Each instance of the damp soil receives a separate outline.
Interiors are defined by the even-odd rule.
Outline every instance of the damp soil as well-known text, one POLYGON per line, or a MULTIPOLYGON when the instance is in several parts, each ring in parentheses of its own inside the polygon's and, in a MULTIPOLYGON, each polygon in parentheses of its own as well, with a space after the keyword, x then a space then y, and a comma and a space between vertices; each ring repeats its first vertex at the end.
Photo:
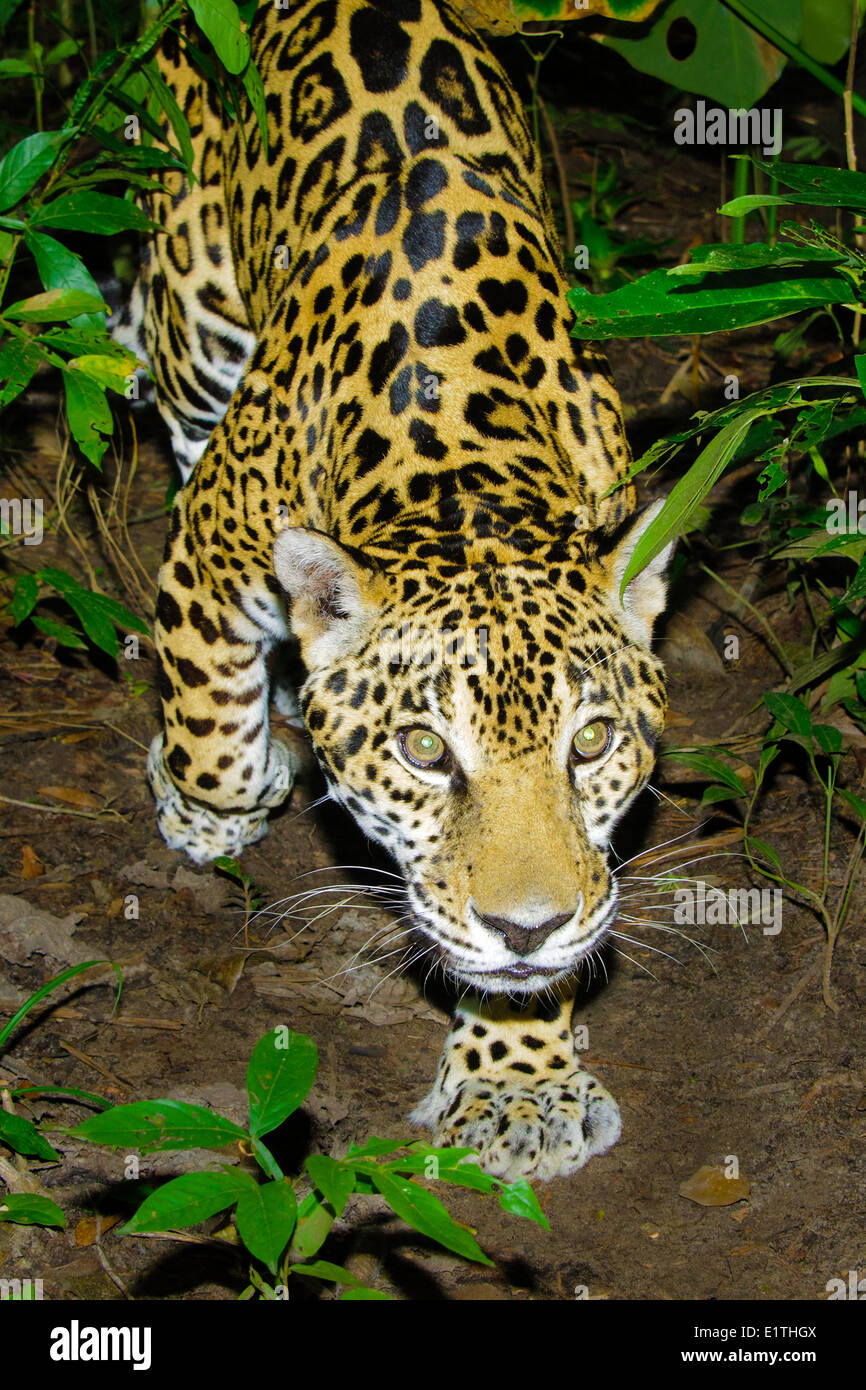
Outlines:
MULTIPOLYGON (((30 627, 14 630, 0 617, 0 1021, 48 977, 80 959, 110 959, 124 972, 119 1007, 106 972, 75 981, 28 1016, 0 1063, 0 1085, 76 1086, 118 1103, 164 1095, 208 1105, 243 1121, 245 1065, 256 1039, 279 1023, 312 1036, 320 1052, 319 1075, 308 1102, 277 1137, 286 1171, 299 1172, 309 1151, 338 1155, 372 1135, 415 1138, 406 1115, 429 1087, 447 1027, 447 998, 395 968, 386 943, 393 919, 354 885, 375 885, 385 864, 337 809, 327 805, 302 731, 275 715, 279 732, 305 756, 305 773, 265 839, 242 856, 264 913, 252 918, 230 880, 167 849, 158 835, 144 775, 144 752, 159 723, 150 645, 118 664, 60 648, 30 627), (311 888, 329 889, 285 917, 286 898, 311 888)), ((535 1185, 550 1231, 504 1213, 491 1201, 451 1188, 443 1195, 455 1218, 474 1227, 493 1265, 474 1267, 416 1235, 371 1198, 352 1203, 323 1252, 398 1299, 820 1299, 830 1279, 866 1265, 862 1220, 866 1111, 862 1014, 866 972, 862 887, 857 885, 831 976, 835 1012, 822 1001, 823 933, 813 912, 786 899, 780 923, 695 924, 674 935, 671 899, 658 877, 672 870, 724 890, 751 886, 736 813, 701 805, 702 782, 665 759, 615 841, 623 880, 623 912, 601 968, 581 986, 574 1021, 586 1028, 584 1060, 620 1102, 623 1139, 573 1178, 535 1185), (679 1190, 701 1167, 734 1165, 744 1181, 731 1205, 702 1205, 679 1190)), ((729 587, 719 586, 693 563, 675 585, 659 640, 671 691, 666 749, 761 731, 754 704, 783 678, 753 614, 730 597, 741 590, 791 650, 806 639, 806 620, 779 580, 725 545, 754 489, 754 471, 720 487, 703 557, 729 587)), ((0 1276, 41 1276, 49 1298, 234 1298, 246 1283, 242 1254, 209 1222, 190 1240, 119 1237, 115 1225, 127 1214, 125 1157, 58 1135, 61 1164, 29 1164, 69 1217, 66 1231, 0 1225, 0 1276)), ((615 224, 624 235, 672 239, 663 254, 673 260, 697 239, 718 239, 719 163, 675 148, 643 81, 635 80, 633 119, 612 125, 596 84, 578 110, 567 50, 548 73, 563 161, 573 194, 586 189, 598 160, 615 160, 634 199, 615 224)), ((776 374, 775 327, 702 341, 699 364, 686 341, 616 343, 610 353, 636 451, 692 412, 721 405, 723 377, 735 372, 744 395, 776 374)), ((139 413, 127 532, 137 580, 108 566, 91 510, 80 499, 71 512, 75 540, 47 534, 37 564, 100 568, 104 588, 147 614, 165 531, 165 494, 173 473, 166 439, 155 419, 139 413)), ((795 879, 815 885, 822 872, 822 801, 796 761, 780 760, 755 826, 795 879)), ((53 495, 60 453, 54 383, 47 376, 7 420, 5 485, 53 495)), ((834 821, 829 866, 831 901, 843 890, 853 827, 834 821)), ((202 1153, 142 1159, 140 1177, 172 1175, 208 1160, 202 1153)), ((19 1107, 29 1118, 73 1125, 83 1109, 47 1101, 19 1107)), ((839 349, 816 329, 809 342, 809 369, 820 370, 839 349)), ((830 120, 826 108, 793 95, 797 118, 816 129, 830 120)), ((863 773, 863 749, 846 754, 842 775, 853 785, 863 773)), ((97 494, 109 491, 115 465, 108 462, 97 494)), ((20 569, 37 565, 22 547, 20 569)))

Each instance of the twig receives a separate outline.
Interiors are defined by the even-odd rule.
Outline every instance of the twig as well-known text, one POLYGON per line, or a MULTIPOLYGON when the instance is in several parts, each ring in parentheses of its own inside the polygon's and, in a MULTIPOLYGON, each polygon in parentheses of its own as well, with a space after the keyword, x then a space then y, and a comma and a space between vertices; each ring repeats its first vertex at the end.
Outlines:
POLYGON ((52 806, 39 803, 27 802, 0 794, 0 802, 33 811, 56 814, 71 815, 89 819, 97 820, 105 818, 118 820, 125 824, 127 819, 118 812, 108 808, 95 812, 91 812, 64 806, 52 806))
POLYGON ((544 101, 539 96, 538 105, 544 121, 545 131, 558 174, 560 195, 565 223, 565 242, 566 258, 574 254, 575 244, 575 225, 568 190, 567 177, 563 159, 555 131, 544 101))

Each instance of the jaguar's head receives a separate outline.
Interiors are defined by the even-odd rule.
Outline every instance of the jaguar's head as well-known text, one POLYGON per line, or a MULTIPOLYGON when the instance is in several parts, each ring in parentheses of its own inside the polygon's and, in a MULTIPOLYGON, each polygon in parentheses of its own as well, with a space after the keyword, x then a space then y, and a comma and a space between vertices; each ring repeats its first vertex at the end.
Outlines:
POLYGON ((309 675, 301 693, 306 722, 332 794, 395 859, 405 877, 418 928, 436 946, 446 970, 465 984, 496 992, 531 993, 567 974, 596 946, 615 914, 617 889, 606 862, 611 830, 650 775, 666 709, 661 665, 649 652, 653 623, 664 605, 664 551, 618 595, 626 565, 654 507, 604 553, 576 541, 573 563, 520 562, 420 571, 370 566, 322 534, 298 527, 281 532, 275 544, 275 572, 291 599, 293 625, 309 675))

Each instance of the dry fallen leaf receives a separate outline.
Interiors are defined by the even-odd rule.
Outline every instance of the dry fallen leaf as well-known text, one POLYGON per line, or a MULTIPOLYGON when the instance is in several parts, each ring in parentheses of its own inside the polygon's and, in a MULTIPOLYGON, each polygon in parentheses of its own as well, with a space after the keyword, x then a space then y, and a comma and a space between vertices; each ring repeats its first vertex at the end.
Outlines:
POLYGON ((24 844, 21 850, 21 859, 22 863, 20 876, 27 881, 40 877, 44 872, 44 865, 30 844, 24 844))
POLYGON ((74 1230, 74 1238, 76 1247, 84 1247, 92 1245, 98 1238, 102 1234, 109 1230, 121 1220, 121 1216, 113 1215, 104 1216, 88 1216, 78 1221, 74 1230))
POLYGON ((746 1177, 726 1177, 724 1168, 720 1166, 704 1165, 679 1186, 679 1195, 704 1206, 727 1206, 749 1197, 751 1183, 746 1177))
POLYGON ((103 805, 102 800, 96 797, 91 793, 75 787, 50 785, 37 788, 39 794, 52 797, 56 800, 87 810, 100 810, 103 805))

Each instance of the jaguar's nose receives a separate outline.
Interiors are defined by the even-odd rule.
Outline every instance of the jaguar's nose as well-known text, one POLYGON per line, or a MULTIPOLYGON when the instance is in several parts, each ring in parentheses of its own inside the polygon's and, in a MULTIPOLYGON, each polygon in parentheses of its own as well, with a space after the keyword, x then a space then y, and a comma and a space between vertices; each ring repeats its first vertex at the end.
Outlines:
POLYGON ((568 923, 575 914, 576 909, 570 912, 563 912, 533 925, 522 924, 504 917, 486 915, 475 909, 479 919, 484 926, 502 936, 510 949, 518 955, 524 957, 530 955, 541 947, 556 929, 568 923))

